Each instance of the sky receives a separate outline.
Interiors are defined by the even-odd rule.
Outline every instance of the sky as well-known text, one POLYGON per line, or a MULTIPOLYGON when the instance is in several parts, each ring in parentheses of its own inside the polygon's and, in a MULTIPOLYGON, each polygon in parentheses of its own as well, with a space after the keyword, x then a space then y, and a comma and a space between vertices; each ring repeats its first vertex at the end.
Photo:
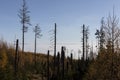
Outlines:
MULTIPOLYGON (((81 33, 82 29, 81 28, 84 23, 87 26, 89 26, 89 40, 90 46, 92 43, 95 49, 96 43, 95 35, 96 29, 99 29, 100 25, 101 18, 104 17, 106 18, 110 12, 111 14, 113 10, 113 5, 115 8, 115 13, 117 17, 120 17, 120 0, 26 0, 28 8, 28 9, 30 12, 30 21, 32 25, 31 27, 30 25, 27 33, 25 33, 25 51, 34 51, 34 36, 33 29, 36 24, 39 24, 40 28, 41 26, 42 34, 43 36, 39 39, 37 39, 37 52, 46 53, 48 49, 51 50, 52 48, 50 47, 52 43, 50 41, 50 37, 52 37, 52 32, 49 32, 54 29, 54 23, 58 24, 57 25, 57 51, 60 51, 61 46, 66 46, 68 54, 69 52, 70 54, 72 50, 73 53, 77 53, 79 49, 82 51, 81 46, 82 46, 81 39, 82 35, 81 33)), ((11 44, 14 44, 16 39, 19 39, 19 45, 21 48, 22 36, 22 26, 20 22, 20 20, 18 16, 19 12, 19 8, 20 9, 22 4, 22 0, 0 0, 0 38, 5 40, 6 41, 11 44)), ((78 54, 74 54, 75 56, 78 54)))

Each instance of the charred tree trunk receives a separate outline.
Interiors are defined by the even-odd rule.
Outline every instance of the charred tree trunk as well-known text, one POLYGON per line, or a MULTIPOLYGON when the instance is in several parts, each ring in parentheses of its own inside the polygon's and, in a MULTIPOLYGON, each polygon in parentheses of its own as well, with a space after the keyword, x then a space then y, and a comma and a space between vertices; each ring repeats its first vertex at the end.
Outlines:
POLYGON ((62 47, 61 50, 61 58, 62 70, 62 80, 64 80, 64 60, 65 56, 64 47, 62 47))
POLYGON ((48 49, 47 61, 47 80, 50 80, 49 75, 49 51, 48 49))
POLYGON ((71 64, 71 68, 73 68, 73 54, 71 52, 70 64, 71 64))
POLYGON ((15 59, 15 80, 17 80, 17 76, 18 68, 18 42, 19 44, 18 38, 16 42, 16 46, 15 59))
POLYGON ((68 60, 66 64, 67 73, 68 75, 69 65, 68 60))
POLYGON ((57 79, 59 80, 60 76, 59 78, 60 74, 60 53, 58 51, 57 58, 57 72, 58 76, 57 74, 57 79))

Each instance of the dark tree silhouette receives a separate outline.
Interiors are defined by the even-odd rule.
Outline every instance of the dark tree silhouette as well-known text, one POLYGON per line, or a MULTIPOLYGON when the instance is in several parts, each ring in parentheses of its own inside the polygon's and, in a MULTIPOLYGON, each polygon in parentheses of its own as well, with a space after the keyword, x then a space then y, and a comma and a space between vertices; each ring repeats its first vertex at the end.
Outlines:
POLYGON ((47 58, 47 80, 50 80, 49 73, 50 73, 49 70, 49 51, 48 49, 47 58))
MULTIPOLYGON (((60 53, 58 51, 57 56, 57 74, 60 75, 60 53)), ((58 76, 57 78, 59 79, 61 77, 58 76)))
POLYGON ((103 29, 105 25, 104 19, 103 17, 101 21, 100 34, 100 50, 102 50, 105 42, 105 33, 103 29))
POLYGON ((89 47, 88 40, 89 36, 88 38, 89 32, 89 28, 87 26, 85 29, 85 43, 86 55, 86 59, 88 59, 88 51, 89 47))
POLYGON ((83 23, 82 33, 83 37, 82 35, 82 44, 83 52, 83 56, 82 57, 84 61, 85 55, 85 25, 83 23))
POLYGON ((15 70, 15 80, 17 80, 17 76, 18 68, 18 56, 19 58, 18 52, 18 48, 19 40, 17 38, 16 42, 16 46, 15 57, 15 66, 14 64, 15 70))
POLYGON ((100 29, 101 30, 97 29, 95 34, 97 39, 98 39, 98 47, 100 51, 102 50, 105 42, 105 34, 104 29, 105 25, 104 18, 102 18, 101 21, 101 25, 100 29))
POLYGON ((65 56, 65 49, 64 51, 65 47, 62 46, 61 51, 61 59, 62 71, 62 80, 64 80, 64 66, 65 62, 64 64, 65 56))

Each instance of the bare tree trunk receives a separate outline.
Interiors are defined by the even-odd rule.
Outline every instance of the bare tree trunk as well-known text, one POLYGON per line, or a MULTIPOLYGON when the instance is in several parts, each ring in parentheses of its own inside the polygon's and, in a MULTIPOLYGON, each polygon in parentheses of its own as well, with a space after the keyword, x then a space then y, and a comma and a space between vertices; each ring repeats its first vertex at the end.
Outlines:
POLYGON ((62 80, 64 80, 64 60, 65 56, 64 47, 62 47, 61 50, 61 56, 62 68, 62 80))
POLYGON ((86 61, 88 58, 88 47, 89 49, 88 42, 88 37, 89 31, 88 27, 86 27, 85 32, 86 45, 86 61))
POLYGON ((83 61, 85 57, 85 52, 84 54, 85 50, 85 43, 84 45, 85 39, 85 33, 84 35, 85 31, 85 25, 83 25, 83 61))
POLYGON ((55 22, 55 26, 54 35, 54 70, 55 70, 56 58, 56 24, 55 22))
POLYGON ((70 64, 71 64, 71 68, 73 68, 73 54, 71 52, 70 64))
POLYGON ((34 55, 35 65, 35 69, 36 67, 36 32, 35 35, 35 44, 34 55))
POLYGON ((23 27, 22 30, 23 28, 22 33, 22 53, 24 53, 24 21, 23 23, 23 27))
POLYGON ((15 66, 14 64, 15 68, 15 80, 19 80, 17 78, 18 74, 17 76, 18 68, 18 56, 19 58, 18 53, 18 42, 19 44, 18 38, 16 42, 16 46, 15 59, 15 66))
POLYGON ((48 49, 47 61, 47 80, 50 80, 49 75, 49 51, 48 49))
POLYGON ((58 76, 57 74, 57 79, 59 80, 60 76, 59 78, 60 74, 60 53, 58 51, 57 58, 57 72, 58 76))

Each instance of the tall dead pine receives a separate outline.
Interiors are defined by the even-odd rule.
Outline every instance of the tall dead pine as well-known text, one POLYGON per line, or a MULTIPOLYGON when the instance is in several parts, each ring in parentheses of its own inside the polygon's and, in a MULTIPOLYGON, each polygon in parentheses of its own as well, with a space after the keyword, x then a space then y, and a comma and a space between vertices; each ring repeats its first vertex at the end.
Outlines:
POLYGON ((83 61, 85 57, 85 25, 83 23, 83 36, 82 40, 83 46, 82 45, 83 49, 83 61))
POLYGON ((30 11, 28 11, 28 8, 26 4, 26 0, 23 0, 23 4, 21 9, 19 10, 19 14, 18 15, 20 19, 20 21, 22 25, 22 54, 24 51, 24 33, 28 31, 28 25, 32 25, 30 23, 30 16, 29 15, 30 11))
POLYGON ((57 31, 56 27, 57 27, 56 23, 55 23, 54 36, 54 69, 55 71, 56 59, 56 31, 57 33, 56 29, 57 31))
POLYGON ((35 58, 34 56, 35 64, 35 68, 36 66, 36 56, 37 44, 37 38, 41 38, 42 34, 41 33, 41 29, 38 24, 37 24, 33 30, 35 34, 35 46, 34 50, 35 58))

